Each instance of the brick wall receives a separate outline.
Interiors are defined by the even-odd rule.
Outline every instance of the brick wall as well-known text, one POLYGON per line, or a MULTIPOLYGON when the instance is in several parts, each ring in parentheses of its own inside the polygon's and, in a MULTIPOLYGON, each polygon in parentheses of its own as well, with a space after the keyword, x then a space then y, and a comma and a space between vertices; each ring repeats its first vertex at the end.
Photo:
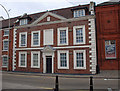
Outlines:
POLYGON ((120 58, 120 45, 119 47, 120 43, 120 28, 119 24, 120 20, 119 22, 120 19, 119 14, 120 16, 119 10, 120 12, 120 6, 116 4, 117 5, 112 5, 100 6, 96 7, 96 15, 97 31, 97 44, 98 58, 98 62, 101 70, 117 70, 119 68, 120 58), (116 42, 116 58, 114 59, 106 59, 105 56, 105 40, 115 40, 116 42))
MULTIPOLYGON (((21 28, 17 29, 17 35, 16 39, 17 37, 16 44, 17 42, 16 48, 20 48, 19 45, 20 41, 19 43, 19 33, 23 32, 27 32, 27 47, 21 47, 24 48, 31 48, 31 32, 34 31, 40 31, 41 35, 40 33, 40 46, 39 46, 36 48, 42 47, 46 47, 43 44, 43 30, 48 29, 53 29, 54 33, 54 45, 51 46, 54 47, 59 47, 76 46, 80 46, 78 45, 74 45, 73 42, 73 26, 76 26, 85 25, 85 38, 86 43, 84 44, 80 44, 81 46, 90 45, 89 41, 90 41, 89 36, 89 32, 88 28, 89 28, 88 22, 89 24, 88 20, 80 20, 82 21, 78 21, 66 22, 53 24, 45 25, 36 26, 31 27, 21 28), (68 27, 68 45, 58 46, 57 43, 57 28, 61 28, 59 27, 68 27)), ((74 62, 73 56, 74 58, 73 51, 76 50, 81 50, 81 48, 64 49, 58 49, 61 50, 69 50, 69 53, 71 52, 71 54, 69 54, 69 64, 69 69, 63 70, 65 69, 58 69, 58 64, 57 66, 58 62, 57 64, 58 61, 57 50, 55 50, 54 55, 54 73, 68 73, 73 74, 71 73, 76 74, 91 74, 90 69, 90 56, 89 51, 90 51, 89 47, 87 48, 82 48, 82 49, 86 50, 86 69, 74 69, 73 62, 74 64, 73 60, 74 62)), ((40 68, 31 68, 31 51, 36 51, 32 49, 33 50, 17 50, 16 53, 16 67, 15 71, 33 72, 43 72, 43 59, 41 50, 39 50, 40 52, 40 68), (27 52, 27 66, 26 68, 20 67, 18 67, 19 63, 18 65, 19 59, 19 52, 23 51, 21 52, 27 52)))

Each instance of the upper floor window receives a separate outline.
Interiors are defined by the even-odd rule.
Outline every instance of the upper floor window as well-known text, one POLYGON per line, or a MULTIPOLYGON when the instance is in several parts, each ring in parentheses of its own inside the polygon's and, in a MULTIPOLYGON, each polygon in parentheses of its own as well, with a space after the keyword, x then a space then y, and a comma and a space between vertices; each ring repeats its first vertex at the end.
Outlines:
POLYGON ((83 9, 79 9, 81 10, 74 10, 74 17, 86 16, 85 15, 85 10, 83 9))
POLYGON ((9 36, 9 30, 4 30, 4 36, 9 36))
POLYGON ((74 26, 73 29, 74 43, 75 44, 85 44, 85 26, 84 25, 82 26, 74 26))
POLYGON ((115 59, 116 57, 116 41, 114 40, 106 40, 105 43, 105 55, 106 59, 115 59))
POLYGON ((68 28, 67 27, 65 28, 58 28, 58 45, 68 45, 68 28))
POLYGON ((4 51, 8 51, 8 43, 9 45, 8 41, 9 43, 8 39, 4 40, 3 41, 3 49, 4 51))
POLYGON ((21 19, 20 21, 20 25, 24 25, 28 23, 28 20, 26 19, 21 19))
POLYGON ((32 40, 31 38, 32 42, 31 40, 31 46, 40 46, 40 31, 32 31, 32 38, 31 36, 32 40))
POLYGON ((54 42, 52 41, 54 41, 53 36, 54 36, 54 32, 53 29, 48 29, 43 31, 44 33, 44 45, 53 45, 54 42))
POLYGON ((21 34, 20 32, 19 39, 19 46, 22 47, 26 47, 27 45, 27 32, 22 32, 21 34))

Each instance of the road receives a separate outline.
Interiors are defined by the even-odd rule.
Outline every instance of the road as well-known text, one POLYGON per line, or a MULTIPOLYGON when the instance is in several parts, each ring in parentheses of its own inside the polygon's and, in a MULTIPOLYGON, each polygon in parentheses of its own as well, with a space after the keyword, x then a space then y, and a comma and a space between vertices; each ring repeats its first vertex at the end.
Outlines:
MULTIPOLYGON (((46 89, 50 91, 51 90, 55 87, 55 77, 49 76, 41 76, 27 75, 13 74, 3 73, 2 76, 2 88, 5 89, 46 89)), ((89 89, 89 78, 75 78, 59 77, 59 87, 61 90, 61 91, 66 89, 66 91, 67 91, 68 88, 68 91, 70 91, 70 89, 77 89, 75 90, 82 89, 89 89)), ((111 79, 99 78, 95 78, 93 79, 94 89, 100 89, 102 90, 100 91, 104 91, 101 89, 106 89, 109 87, 113 89, 118 89, 118 79, 111 79)))

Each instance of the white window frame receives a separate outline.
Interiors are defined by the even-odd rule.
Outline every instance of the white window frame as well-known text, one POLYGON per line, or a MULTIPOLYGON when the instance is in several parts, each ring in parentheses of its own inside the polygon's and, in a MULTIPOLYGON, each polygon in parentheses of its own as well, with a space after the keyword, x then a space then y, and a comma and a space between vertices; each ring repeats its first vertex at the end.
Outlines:
POLYGON ((74 12, 73 13, 75 18, 76 18, 80 17, 85 16, 85 9, 80 9, 78 10, 74 10, 74 12), (79 12, 83 12, 83 16, 82 14, 79 14, 79 12))
POLYGON ((27 47, 27 32, 22 32, 20 33, 19 34, 19 47, 27 47), (26 42, 25 46, 21 46, 21 35, 24 34, 25 34, 26 39, 25 42, 26 42))
POLYGON ((21 19, 20 21, 20 25, 24 25, 28 24, 28 20, 26 19, 21 19), (25 23, 22 23, 23 22, 25 23))
POLYGON ((58 69, 69 69, 69 51, 67 50, 59 50, 57 51, 58 63, 58 69), (60 64, 60 53, 66 53, 66 58, 67 56, 66 60, 67 58, 67 66, 65 67, 61 67, 60 64))
POLYGON ((31 45, 32 47, 36 46, 40 46, 40 30, 38 31, 32 31, 31 40, 31 45), (38 45, 34 45, 33 42, 33 35, 34 33, 38 33, 38 37, 39 41, 38 39, 38 45))
POLYGON ((54 33, 53 29, 45 29, 47 30, 43 30, 44 36, 44 37, 43 41, 44 45, 53 45, 54 43, 54 33), (52 31, 53 36, 52 34, 51 37, 52 35, 52 43, 45 43, 46 39, 45 41, 45 31, 52 31))
POLYGON ((31 54, 31 68, 40 68, 40 51, 32 51, 31 54), (38 66, 33 66, 33 54, 38 54, 38 66))
POLYGON ((74 69, 86 69, 86 50, 74 50, 74 64, 73 62, 74 66, 74 69), (84 67, 77 67, 76 60, 76 53, 83 53, 84 65, 84 67))
POLYGON ((3 42, 3 51, 8 51, 9 47, 9 40, 8 39, 4 39, 3 42), (8 41, 8 46, 7 50, 5 50, 4 43, 4 41, 8 41))
POLYGON ((48 16, 47 19, 47 21, 50 21, 50 16, 48 16))
POLYGON ((61 45, 68 45, 68 27, 60 27, 62 28, 58 28, 57 30, 57 34, 58 38, 57 36, 58 41, 57 39, 58 43, 56 44, 61 45), (66 30, 66 43, 62 44, 60 42, 60 31, 63 31, 61 30, 66 30))
POLYGON ((5 29, 7 30, 4 30, 4 36, 8 36, 10 35, 8 34, 6 35, 5 32, 5 31, 9 31, 9 29, 5 29))
POLYGON ((27 67, 27 52, 19 52, 19 65, 18 63, 19 67, 27 67), (25 66, 21 66, 21 54, 25 54, 25 66))
POLYGON ((85 29, 85 25, 81 25, 79 26, 74 26, 73 29, 73 44, 76 45, 81 44, 85 44, 86 42, 86 38, 85 29), (82 28, 83 30, 83 42, 77 43, 76 40, 76 29, 79 29, 77 28, 82 28))
POLYGON ((3 55, 2 58, 2 67, 7 67, 8 65, 8 55, 3 55), (7 66, 3 66, 3 57, 7 57, 7 66))

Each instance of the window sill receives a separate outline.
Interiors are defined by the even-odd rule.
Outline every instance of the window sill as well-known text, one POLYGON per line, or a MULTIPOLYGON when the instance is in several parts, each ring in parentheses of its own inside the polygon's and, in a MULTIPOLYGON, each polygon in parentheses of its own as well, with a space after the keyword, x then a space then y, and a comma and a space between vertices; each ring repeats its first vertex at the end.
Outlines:
POLYGON ((3 37, 8 37, 10 35, 3 35, 3 37))
POLYGON ((18 66, 21 68, 26 68, 26 66, 18 66))
POLYGON ((84 42, 80 43, 74 43, 74 45, 78 45, 85 44, 84 42))
POLYGON ((39 45, 31 45, 31 47, 37 47, 41 45, 39 45))
POLYGON ((64 67, 62 67, 57 68, 60 69, 64 69, 68 70, 70 68, 66 67, 62 68, 64 67))
POLYGON ((7 52, 9 50, 2 50, 3 52, 7 52))
POLYGON ((28 47, 26 46, 18 46, 21 47, 28 47))
POLYGON ((31 68, 34 68, 39 69, 41 67, 36 67, 32 66, 31 68))
POLYGON ((7 66, 2 66, 2 68, 7 68, 7 66))
POLYGON ((58 46, 62 46, 67 45, 69 44, 58 44, 58 46))
POLYGON ((84 67, 77 67, 73 69, 77 70, 86 70, 86 68, 84 67))

